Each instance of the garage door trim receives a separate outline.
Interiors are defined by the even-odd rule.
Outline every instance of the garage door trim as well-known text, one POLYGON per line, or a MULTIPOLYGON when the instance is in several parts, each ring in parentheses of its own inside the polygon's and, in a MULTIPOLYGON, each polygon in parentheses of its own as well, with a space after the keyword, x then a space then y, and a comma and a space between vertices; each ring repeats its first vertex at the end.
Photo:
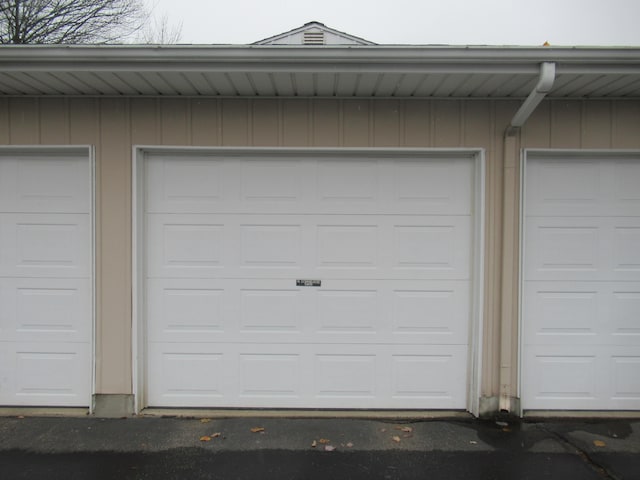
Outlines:
POLYGON ((377 148, 301 148, 201 147, 137 145, 133 147, 132 178, 132 259, 133 311, 132 334, 133 364, 133 386, 136 412, 143 410, 147 405, 145 382, 146 335, 144 303, 144 244, 145 240, 144 223, 144 202, 145 182, 143 170, 146 156, 157 154, 182 154, 186 155, 201 154, 242 158, 247 156, 273 158, 330 158, 337 156, 344 158, 422 158, 468 158, 473 164, 474 175, 473 218, 471 255, 472 281, 471 305, 468 348, 467 409, 477 416, 479 408, 482 344, 483 281, 484 233, 484 185, 485 169, 484 150, 467 148, 451 149, 377 148))
POLYGON ((526 407, 527 400, 523 395, 523 386, 525 381, 524 374, 524 360, 523 355, 525 343, 524 326, 525 263, 527 247, 526 242, 526 221, 527 193, 526 189, 527 179, 527 161, 559 159, 564 160, 587 160, 591 159, 608 160, 624 159, 637 160, 640 156, 640 150, 630 149, 522 149, 520 164, 520 178, 519 239, 520 253, 519 257, 518 314, 518 368, 517 395, 520 400, 517 414, 522 415, 527 411, 536 411, 526 407))

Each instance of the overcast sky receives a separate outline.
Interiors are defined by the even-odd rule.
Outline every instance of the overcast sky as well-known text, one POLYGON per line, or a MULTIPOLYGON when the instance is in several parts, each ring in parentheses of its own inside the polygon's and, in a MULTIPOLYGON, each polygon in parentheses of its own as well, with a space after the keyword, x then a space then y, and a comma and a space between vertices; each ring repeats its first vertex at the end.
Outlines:
POLYGON ((541 45, 546 41, 556 46, 592 45, 615 46, 640 46, 640 0, 372 0, 147 0, 153 4, 156 18, 166 15, 172 25, 182 23, 181 43, 206 44, 247 44, 300 26, 312 20, 323 22, 326 26, 382 44, 516 45, 541 45))

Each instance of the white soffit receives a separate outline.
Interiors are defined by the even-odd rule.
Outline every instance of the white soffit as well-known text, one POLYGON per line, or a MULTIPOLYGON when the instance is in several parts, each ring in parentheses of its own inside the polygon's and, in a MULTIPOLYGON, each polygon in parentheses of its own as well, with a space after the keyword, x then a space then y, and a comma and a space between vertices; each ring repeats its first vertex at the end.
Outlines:
POLYGON ((0 95, 11 95, 206 96, 312 97, 525 98, 536 86, 541 62, 556 63, 556 80, 547 98, 640 98, 640 48, 477 47, 403 46, 308 47, 296 46, 122 46, 0 46, 0 95))

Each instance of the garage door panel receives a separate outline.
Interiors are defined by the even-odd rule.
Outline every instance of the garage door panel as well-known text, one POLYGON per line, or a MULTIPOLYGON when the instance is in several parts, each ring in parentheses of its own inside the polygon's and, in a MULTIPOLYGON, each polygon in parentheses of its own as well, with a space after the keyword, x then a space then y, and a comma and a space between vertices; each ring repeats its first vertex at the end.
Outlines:
POLYGON ((145 197, 145 208, 148 213, 285 214, 405 214, 468 215, 472 214, 473 170, 469 168, 470 158, 397 159, 393 158, 328 158, 292 157, 288 159, 263 157, 254 158, 202 156, 179 156, 158 156, 144 164, 148 188, 145 197))
POLYGON ((600 346, 588 346, 567 348, 562 346, 551 347, 547 346, 539 346, 529 352, 528 363, 533 366, 528 379, 523 385, 523 393, 527 399, 527 409, 580 409, 603 410, 620 408, 629 409, 640 409, 640 392, 637 369, 640 358, 640 347, 619 347, 613 355, 608 348, 600 346))
POLYGON ((370 278, 401 279, 405 278, 426 279, 470 279, 471 259, 468 245, 471 234, 471 219, 467 216, 387 216, 272 215, 266 216, 242 215, 149 214, 147 220, 147 234, 150 242, 147 251, 148 276, 153 277, 192 278, 289 278, 293 276, 305 278, 370 278))
POLYGON ((155 342, 259 342, 292 343, 301 342, 338 343, 448 344, 465 345, 468 341, 469 303, 469 282, 387 282, 329 281, 321 288, 295 286, 295 280, 233 280, 153 279, 148 281, 147 292, 148 317, 155 319, 148 327, 149 340, 155 342))
POLYGON ((568 342, 578 345, 605 345, 616 346, 640 344, 640 322, 637 315, 640 310, 640 283, 630 282, 525 282, 525 302, 523 306, 525 345, 561 345, 568 342))
POLYGON ((90 298, 90 281, 86 279, 0 279, 0 338, 6 341, 31 342, 35 341, 58 342, 83 341, 90 336, 91 326, 86 313, 91 311, 90 298))
POLYGON ((0 276, 25 277, 88 277, 90 273, 90 216, 73 214, 67 215, 14 214, 0 214, 0 239, 2 262, 0 266, 0 276))
POLYGON ((86 360, 90 358, 90 349, 88 343, 67 343, 45 344, 38 342, 2 342, 0 344, 0 357, 3 361, 0 367, 0 404, 5 405, 40 406, 86 406, 90 393, 90 385, 88 381, 78 383, 78 379, 90 379, 91 363, 86 360))
POLYGON ((640 217, 531 217, 526 220, 526 251, 525 266, 529 280, 564 280, 569 278, 580 281, 624 280, 637 281, 640 277, 640 217))
POLYGON ((640 185, 640 170, 637 165, 637 160, 633 159, 619 159, 613 163, 611 178, 609 179, 611 186, 607 191, 611 193, 610 208, 615 215, 622 215, 637 216, 640 209, 640 190, 637 185, 640 185))
POLYGON ((579 285, 563 283, 525 282, 526 305, 524 322, 525 328, 524 336, 526 344, 538 344, 553 343, 562 344, 568 341, 580 343, 591 343, 601 341, 598 337, 602 328, 598 320, 604 312, 597 310, 602 307, 602 295, 596 284, 579 285))
POLYGON ((32 155, 25 155, 3 156, 0 166, 0 212, 9 213, 84 213, 90 209, 91 197, 90 185, 87 181, 90 177, 90 167, 85 156, 75 156, 68 154, 63 156, 48 154, 44 156, 32 155))
POLYGON ((527 182, 526 186, 527 204, 528 215, 556 215, 559 208, 568 215, 594 214, 594 210, 599 208, 601 194, 599 187, 601 181, 599 161, 580 160, 562 161, 551 158, 527 163, 527 182))
POLYGON ((332 346, 307 345, 306 349, 284 344, 265 345, 253 344, 172 344, 162 349, 152 344, 149 354, 149 374, 163 372, 162 379, 149 386, 149 405, 178 406, 193 406, 212 405, 224 407, 240 405, 257 408, 277 405, 295 408, 344 408, 347 404, 359 408, 465 408, 464 378, 466 379, 466 346, 455 347, 389 347, 354 345, 332 346), (193 371, 194 375, 184 375, 185 371, 193 371), (229 382, 230 375, 237 381, 229 382))

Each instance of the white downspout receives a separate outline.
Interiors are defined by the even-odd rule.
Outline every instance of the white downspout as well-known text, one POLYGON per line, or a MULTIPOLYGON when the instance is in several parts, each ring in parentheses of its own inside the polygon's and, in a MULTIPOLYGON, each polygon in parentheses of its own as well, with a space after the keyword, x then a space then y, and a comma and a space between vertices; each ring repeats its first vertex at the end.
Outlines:
POLYGON ((503 190, 501 296, 500 315, 500 366, 499 381, 500 387, 499 410, 503 412, 512 412, 513 386, 512 382, 514 367, 517 368, 517 354, 514 350, 514 333, 517 329, 518 319, 518 290, 519 281, 518 270, 520 254, 518 246, 519 224, 518 220, 520 199, 518 162, 519 154, 518 132, 551 89, 555 81, 556 65, 551 62, 545 62, 540 65, 540 75, 537 84, 515 114, 505 132, 503 148, 503 190))
POLYGON ((518 128, 522 127, 539 104, 550 91, 555 81, 556 69, 555 63, 551 62, 543 62, 540 66, 540 74, 539 79, 534 89, 523 103, 512 119, 510 125, 511 128, 518 128))

